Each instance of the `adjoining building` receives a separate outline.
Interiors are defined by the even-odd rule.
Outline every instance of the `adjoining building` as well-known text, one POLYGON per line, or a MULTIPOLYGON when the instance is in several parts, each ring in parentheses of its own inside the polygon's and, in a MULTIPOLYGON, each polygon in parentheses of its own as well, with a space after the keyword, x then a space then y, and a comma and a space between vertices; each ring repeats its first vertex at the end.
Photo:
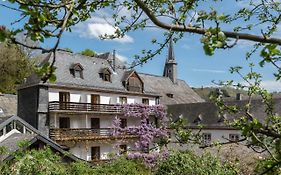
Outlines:
MULTIPOLYGON (((242 139, 240 130, 234 128, 227 125, 226 122, 230 122, 243 116, 247 116, 242 112, 245 111, 245 106, 248 102, 248 100, 244 100, 240 97, 235 100, 230 100, 225 102, 226 105, 232 106, 236 106, 239 111, 242 111, 235 114, 231 114, 227 112, 221 113, 218 108, 215 104, 211 102, 207 102, 190 104, 186 104, 168 105, 168 115, 175 121, 181 117, 187 120, 187 124, 186 128, 191 129, 195 132, 201 130, 203 144, 208 144, 219 141, 220 142, 237 141, 242 139)), ((267 117, 266 108, 265 104, 262 100, 257 98, 251 101, 251 107, 249 112, 257 119, 263 123, 267 117)), ((279 117, 281 113, 281 97, 276 97, 278 98, 273 98, 274 104, 274 114, 279 117)))
MULTIPOLYGON (((158 105, 179 104, 203 102, 204 101, 183 81, 176 78, 177 65, 174 54, 172 42, 171 41, 168 55, 165 66, 163 76, 159 76, 139 73, 134 70, 130 70, 126 69, 125 64, 118 59, 115 54, 107 53, 91 57, 81 55, 63 51, 57 51, 56 56, 55 69, 56 83, 42 83, 36 75, 29 77, 26 82, 18 89, 18 115, 34 127, 58 143, 62 145, 72 153, 82 159, 90 161, 105 160, 109 158, 109 154, 114 151, 113 146, 118 144, 121 150, 134 150, 135 137, 130 135, 125 135, 121 138, 111 135, 114 117, 118 116, 121 120, 121 126, 126 127, 139 125, 140 119, 124 117, 121 104, 133 104, 158 105)), ((52 55, 50 54, 42 61, 41 65, 52 62, 52 55)))
POLYGON ((0 119, 0 147, 4 147, 5 152, 0 154, 0 161, 6 161, 10 160, 14 158, 14 152, 21 150, 40 149, 48 146, 55 153, 61 156, 62 160, 65 162, 71 162, 79 159, 75 156, 66 152, 62 147, 53 141, 42 134, 37 130, 22 119, 16 116, 7 116, 0 119), (21 147, 19 146, 24 140, 25 144, 21 147))

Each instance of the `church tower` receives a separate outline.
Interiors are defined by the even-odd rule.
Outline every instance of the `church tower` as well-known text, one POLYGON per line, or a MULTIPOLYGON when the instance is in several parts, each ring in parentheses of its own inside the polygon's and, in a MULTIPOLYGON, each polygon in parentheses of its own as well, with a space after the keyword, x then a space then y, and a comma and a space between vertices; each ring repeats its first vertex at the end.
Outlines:
POLYGON ((176 83, 177 79, 177 64, 175 58, 173 44, 173 42, 172 37, 170 40, 168 53, 168 57, 167 57, 164 69, 163 76, 165 77, 169 77, 173 83, 176 83))

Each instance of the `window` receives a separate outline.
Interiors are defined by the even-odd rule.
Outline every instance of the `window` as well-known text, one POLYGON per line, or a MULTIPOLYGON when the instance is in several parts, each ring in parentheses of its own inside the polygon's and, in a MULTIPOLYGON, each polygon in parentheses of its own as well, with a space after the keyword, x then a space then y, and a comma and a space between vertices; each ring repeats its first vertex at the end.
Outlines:
POLYGON ((127 152, 127 145, 120 145, 119 148, 120 148, 120 152, 119 152, 122 156, 122 154, 126 154, 127 152))
POLYGON ((133 73, 128 79, 127 83, 127 87, 126 87, 128 91, 139 92, 143 92, 143 83, 139 77, 136 73, 133 73))
POLYGON ((120 127, 123 128, 127 127, 127 119, 125 118, 121 118, 120 121, 120 127))
POLYGON ((100 118, 91 118, 91 128, 94 129, 100 129, 100 118))
POLYGON ((105 81, 111 82, 111 73, 109 69, 107 68, 105 68, 101 70, 99 74, 100 78, 105 81))
POLYGON ((170 93, 166 94, 168 96, 166 97, 173 98, 174 96, 174 95, 170 93))
POLYGON ((100 158, 100 147, 98 146, 94 147, 91 147, 91 159, 94 160, 99 160, 100 158))
POLYGON ((70 118, 68 117, 60 117, 59 120, 59 128, 70 128, 70 118))
POLYGON ((59 92, 59 97, 60 109, 67 109, 68 105, 68 103, 66 103, 70 101, 70 93, 68 92, 59 92))
POLYGON ((120 104, 126 104, 127 102, 127 97, 119 97, 119 100, 120 104))
POLYGON ((202 134, 202 138, 203 140, 202 139, 203 144, 210 144, 211 142, 211 133, 204 133, 202 134))
POLYGON ((156 97, 155 100, 156 100, 155 103, 157 105, 161 104, 160 103, 160 97, 156 97))
POLYGON ((149 105, 149 99, 145 98, 143 98, 142 101, 143 104, 148 105, 149 105))
POLYGON ((72 64, 70 68, 70 72, 74 78, 79 78, 83 79, 83 68, 81 64, 77 63, 76 64, 72 64))
POLYGON ((92 94, 91 97, 91 104, 100 104, 100 96, 98 95, 92 94))
POLYGON ((238 141, 239 139, 239 134, 229 134, 229 140, 232 141, 238 141))

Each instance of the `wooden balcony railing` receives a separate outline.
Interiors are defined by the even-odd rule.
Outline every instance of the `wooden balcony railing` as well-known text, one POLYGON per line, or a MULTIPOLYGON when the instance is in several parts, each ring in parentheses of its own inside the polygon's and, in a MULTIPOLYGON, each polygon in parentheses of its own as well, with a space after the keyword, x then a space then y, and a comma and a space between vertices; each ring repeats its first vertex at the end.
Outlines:
POLYGON ((118 135, 113 135, 113 129, 109 128, 101 128, 97 129, 85 128, 52 128, 54 129, 50 129, 50 138, 51 138, 56 141, 64 141, 83 140, 96 140, 109 139, 128 138, 137 138, 138 136, 126 133, 125 133, 118 135))
POLYGON ((67 102, 51 101, 53 102, 49 102, 49 110, 52 111, 60 110, 64 111, 68 110, 69 111, 78 111, 93 112, 97 112, 114 113, 121 113, 122 111, 122 106, 117 104, 116 105, 110 104, 99 104, 83 103, 71 102, 67 102))

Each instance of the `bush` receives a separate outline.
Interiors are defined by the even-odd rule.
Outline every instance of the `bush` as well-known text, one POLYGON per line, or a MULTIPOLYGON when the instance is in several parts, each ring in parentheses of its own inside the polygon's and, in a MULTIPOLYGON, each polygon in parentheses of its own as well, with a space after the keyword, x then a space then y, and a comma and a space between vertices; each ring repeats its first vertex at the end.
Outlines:
POLYGON ((94 170, 94 175, 150 175, 152 174, 150 170, 147 168, 146 168, 144 164, 137 160, 129 160, 123 157, 121 157, 109 163, 103 165, 97 166, 94 170))
POLYGON ((221 162, 218 158, 213 156, 209 153, 205 153, 200 156, 194 154, 194 153, 187 151, 175 151, 170 154, 170 155, 166 160, 160 161, 156 169, 155 175, 190 175, 188 174, 197 175, 234 175, 238 174, 237 170, 235 166, 227 162, 221 162))

